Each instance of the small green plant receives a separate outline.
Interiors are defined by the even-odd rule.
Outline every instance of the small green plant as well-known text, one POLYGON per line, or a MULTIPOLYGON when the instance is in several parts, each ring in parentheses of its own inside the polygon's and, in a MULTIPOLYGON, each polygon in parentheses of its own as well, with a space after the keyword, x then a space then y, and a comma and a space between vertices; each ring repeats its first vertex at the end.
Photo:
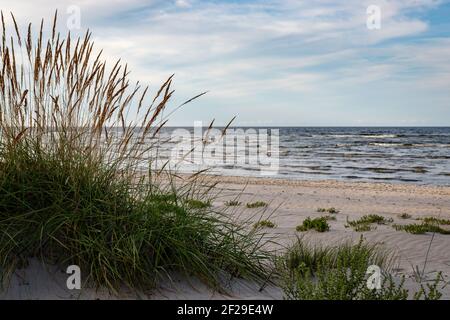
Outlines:
POLYGON ((353 227, 354 231, 359 232, 366 232, 374 230, 377 227, 375 227, 368 223, 361 223, 363 224, 358 224, 353 227))
POLYGON ((249 208, 255 208, 266 207, 267 205, 267 203, 262 201, 256 201, 258 202, 248 203, 247 202, 246 207, 249 208))
POLYGON ((195 199, 188 199, 190 200, 186 200, 186 203, 189 208, 196 209, 204 209, 210 207, 211 207, 211 203, 208 201, 203 201, 195 199))
POLYGON ((238 201, 234 200, 232 200, 225 202, 225 205, 228 206, 240 206, 242 203, 238 201))
POLYGON ((262 220, 255 223, 253 227, 256 229, 261 228, 273 228, 277 226, 271 221, 269 220, 262 220))
POLYGON ((369 231, 373 229, 374 228, 370 225, 373 224, 385 224, 393 222, 393 218, 386 218, 382 216, 374 214, 369 214, 371 215, 365 215, 358 219, 353 221, 347 220, 346 228, 347 227, 352 227, 355 231, 360 232, 369 231))
POLYGON ((323 217, 311 219, 309 216, 308 218, 303 221, 302 225, 297 226, 296 229, 298 232, 302 232, 307 231, 312 229, 317 231, 320 232, 324 232, 329 231, 330 227, 328 223, 327 224, 327 219, 323 217))
POLYGON ((428 232, 443 234, 450 234, 450 230, 442 228, 441 225, 450 225, 450 220, 446 219, 442 219, 434 217, 426 217, 422 218, 418 218, 415 220, 423 221, 419 224, 396 225, 392 226, 397 230, 401 230, 413 234, 424 234, 428 232))
POLYGON ((426 217, 422 218, 418 218, 418 220, 421 220, 426 224, 445 225, 450 225, 450 219, 442 219, 434 217, 426 217))
POLYGON ((402 219, 411 219, 412 217, 410 214, 406 213, 401 213, 403 214, 399 214, 398 217, 402 219))
POLYGON ((358 224, 371 223, 381 224, 385 224, 393 222, 393 219, 391 218, 386 218, 382 216, 374 214, 369 214, 371 215, 365 215, 359 219, 358 220, 349 222, 350 225, 358 224))
POLYGON ((438 286, 440 282, 442 279, 442 272, 439 272, 437 275, 435 280, 431 283, 425 283, 427 284, 420 283, 420 289, 414 295, 414 299, 417 300, 438 300, 442 297, 442 293, 439 291, 438 286))
POLYGON ((340 212, 340 211, 333 207, 329 208, 319 208, 318 207, 317 212, 321 213, 325 213, 336 214, 340 212))
POLYGON ((446 230, 437 225, 423 222, 421 224, 393 225, 394 229, 398 231, 404 231, 413 234, 424 234, 428 232, 443 234, 450 234, 450 230, 446 230))
POLYGON ((428 232, 428 228, 423 226, 422 224, 414 224, 400 225, 397 224, 393 225, 393 228, 398 231, 404 231, 413 234, 423 234, 427 232, 428 232))

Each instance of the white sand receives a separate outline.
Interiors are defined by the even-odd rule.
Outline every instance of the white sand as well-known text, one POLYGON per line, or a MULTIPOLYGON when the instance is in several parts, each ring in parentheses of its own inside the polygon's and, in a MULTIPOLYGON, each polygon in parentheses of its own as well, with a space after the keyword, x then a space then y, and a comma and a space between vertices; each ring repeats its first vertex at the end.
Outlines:
MULTIPOLYGON (((252 217, 256 219, 263 214, 278 225, 273 229, 267 229, 268 234, 277 238, 282 245, 290 243, 298 234, 294 228, 307 217, 317 217, 322 215, 316 212, 319 207, 327 208, 334 207, 340 210, 336 221, 330 221, 331 228, 330 232, 320 233, 313 231, 304 233, 306 238, 311 241, 331 245, 347 240, 357 241, 362 234, 368 241, 380 243, 396 251, 399 258, 398 272, 408 277, 407 287, 414 286, 412 276, 414 266, 423 269, 428 248, 430 248, 424 274, 431 278, 436 271, 443 271, 446 281, 450 280, 450 235, 431 234, 415 235, 395 230, 389 225, 377 226, 375 230, 359 233, 344 227, 347 218, 352 220, 366 214, 377 214, 393 218, 396 223, 419 223, 413 219, 419 217, 432 216, 450 219, 450 187, 423 186, 400 184, 366 183, 357 183, 330 181, 297 181, 255 178, 220 177, 220 193, 213 205, 223 207, 225 201, 238 197, 243 205, 231 209, 241 213, 242 218, 252 217), (259 209, 247 209, 244 204, 251 201, 264 201, 270 204, 264 213, 259 209), (409 213, 412 219, 401 219, 397 216, 402 213, 409 213)), ((67 275, 54 269, 49 270, 33 260, 29 267, 16 273, 8 289, 0 294, 0 298, 13 299, 109 299, 117 297, 90 289, 70 291, 65 287, 67 275)), ((231 296, 221 293, 213 292, 194 279, 189 282, 184 279, 175 282, 174 286, 162 286, 157 292, 136 294, 124 288, 118 298, 199 299, 224 299, 231 298, 250 299, 254 298, 269 299, 282 299, 282 293, 278 288, 270 287, 260 292, 258 286, 247 282, 238 280, 233 282, 231 296)), ((445 299, 450 299, 450 284, 443 291, 445 299)))

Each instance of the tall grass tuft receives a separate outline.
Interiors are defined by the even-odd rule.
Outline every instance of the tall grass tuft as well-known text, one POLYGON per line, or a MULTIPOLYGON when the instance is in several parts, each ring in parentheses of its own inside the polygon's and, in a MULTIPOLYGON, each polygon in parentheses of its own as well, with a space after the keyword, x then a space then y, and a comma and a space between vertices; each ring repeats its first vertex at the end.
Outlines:
POLYGON ((279 269, 281 273, 282 285, 287 299, 302 300, 366 300, 407 299, 408 291, 403 288, 403 281, 397 285, 390 275, 386 273, 380 289, 371 289, 367 287, 367 271, 369 266, 375 265, 388 270, 393 261, 392 255, 378 246, 365 243, 362 239, 356 244, 346 243, 333 247, 311 246, 299 238, 279 261, 279 269))
MULTIPOLYGON (((42 22, 36 35, 30 23, 26 36, 21 35, 15 26, 10 42, 5 35, 9 32, 2 13, 3 38, 0 51, 0 268, 2 279, 6 281, 16 268, 25 265, 30 258, 38 258, 44 262, 65 267, 70 264, 79 264, 87 285, 108 288, 115 292, 122 285, 148 288, 172 272, 198 277, 211 287, 221 288, 224 274, 262 281, 266 279, 269 254, 262 249, 263 241, 251 228, 245 228, 209 206, 209 199, 193 199, 198 187, 194 184, 180 187, 173 183, 165 189, 156 182, 155 176, 163 172, 153 166, 158 133, 167 120, 163 113, 173 94, 171 77, 165 81, 153 97, 148 97, 148 88, 129 82, 129 69, 118 61, 110 66, 101 59, 101 52, 96 52, 89 30, 84 37, 73 38, 69 32, 65 37, 56 31, 56 13, 51 36, 45 37, 42 22), (142 164, 150 169, 142 172, 142 164)), ((202 95, 200 94, 177 108, 202 95)), ((169 172, 168 182, 173 179, 169 172)))
POLYGON ((438 273, 436 279, 430 283, 418 282, 419 290, 411 291, 405 288, 405 276, 394 276, 391 271, 396 259, 392 252, 388 251, 379 244, 369 244, 361 237, 358 243, 347 242, 334 246, 314 246, 299 238, 290 246, 285 254, 279 257, 276 263, 278 267, 281 283, 286 299, 297 300, 404 300, 411 298, 418 300, 439 300, 442 296, 440 289, 445 287, 445 281, 442 281, 442 274, 438 273), (372 279, 368 277, 374 275, 374 267, 380 271, 380 282, 373 286, 367 286, 372 279))

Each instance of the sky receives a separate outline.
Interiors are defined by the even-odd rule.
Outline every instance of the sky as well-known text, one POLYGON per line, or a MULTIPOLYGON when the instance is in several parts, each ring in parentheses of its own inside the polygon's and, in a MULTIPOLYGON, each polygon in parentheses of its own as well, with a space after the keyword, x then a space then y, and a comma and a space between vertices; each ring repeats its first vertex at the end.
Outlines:
POLYGON ((209 92, 172 115, 169 125, 192 126, 195 120, 209 123, 213 118, 218 125, 225 124, 236 115, 235 125, 248 126, 450 126, 450 2, 442 0, 402 0, 392 1, 338 0, 201 0, 75 0, 71 1, 41 0, 0 0, 0 8, 5 12, 13 11, 21 27, 30 22, 38 23, 42 16, 51 22, 55 8, 59 9, 60 23, 58 27, 62 34, 78 9, 80 13, 78 33, 90 28, 97 47, 104 49, 104 57, 114 63, 118 58, 127 63, 131 70, 130 77, 156 90, 171 74, 175 74, 173 107, 203 91, 209 92), (367 21, 374 17, 372 12, 366 13, 369 6, 379 7, 379 28, 368 28, 367 21))

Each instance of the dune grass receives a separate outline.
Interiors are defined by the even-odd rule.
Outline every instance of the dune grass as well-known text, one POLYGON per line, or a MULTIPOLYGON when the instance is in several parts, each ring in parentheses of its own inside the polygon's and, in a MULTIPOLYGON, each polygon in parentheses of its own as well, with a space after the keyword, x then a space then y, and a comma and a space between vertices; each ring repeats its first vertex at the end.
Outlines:
POLYGON ((286 299, 303 300, 361 300, 407 299, 408 293, 403 287, 403 282, 397 285, 391 277, 384 277, 381 290, 367 288, 367 277, 366 273, 369 266, 376 265, 382 268, 387 268, 392 262, 392 257, 389 252, 383 250, 374 245, 369 245, 362 240, 356 244, 345 243, 334 247, 311 246, 299 238, 281 259, 279 265, 286 299))
POLYGON ((369 244, 361 238, 358 243, 343 243, 336 246, 314 246, 306 242, 302 238, 298 238, 296 242, 288 248, 287 252, 278 259, 277 264, 283 289, 286 299, 295 300, 404 300, 409 298, 430 300, 438 299, 443 295, 439 292, 440 274, 433 283, 424 285, 420 283, 420 289, 416 292, 411 293, 404 287, 405 277, 395 278, 390 271, 395 261, 393 253, 376 244, 369 244), (367 284, 368 278, 371 274, 368 270, 372 266, 379 266, 382 276, 380 287, 371 289, 367 284))
MULTIPOLYGON (((168 119, 163 113, 172 97, 172 76, 165 82, 153 97, 148 97, 148 89, 137 83, 133 85, 128 78, 129 69, 118 61, 110 66, 94 48, 89 31, 83 38, 72 39, 69 33, 66 37, 56 31, 56 13, 52 33, 47 39, 43 33, 43 26, 35 35, 31 25, 25 37, 19 33, 20 28, 14 27, 16 33, 11 42, 2 41, 0 51, 0 205, 0 276, 3 284, 18 267, 26 265, 29 258, 37 258, 45 263, 58 265, 63 269, 72 264, 80 265, 85 285, 108 288, 115 293, 122 285, 149 289, 172 272, 197 277, 213 288, 223 288, 223 275, 235 276, 260 281, 267 280, 267 265, 271 255, 263 249, 264 243, 257 232, 238 223, 210 206, 211 198, 196 198, 199 186, 189 181, 182 187, 170 182, 166 187, 156 182, 155 176, 168 175, 167 182, 174 178, 170 173, 156 168, 153 150, 158 142, 155 138, 168 119), (150 169, 143 173, 141 168, 143 163, 150 169)), ((178 106, 174 110, 202 95, 202 93, 178 106)))

